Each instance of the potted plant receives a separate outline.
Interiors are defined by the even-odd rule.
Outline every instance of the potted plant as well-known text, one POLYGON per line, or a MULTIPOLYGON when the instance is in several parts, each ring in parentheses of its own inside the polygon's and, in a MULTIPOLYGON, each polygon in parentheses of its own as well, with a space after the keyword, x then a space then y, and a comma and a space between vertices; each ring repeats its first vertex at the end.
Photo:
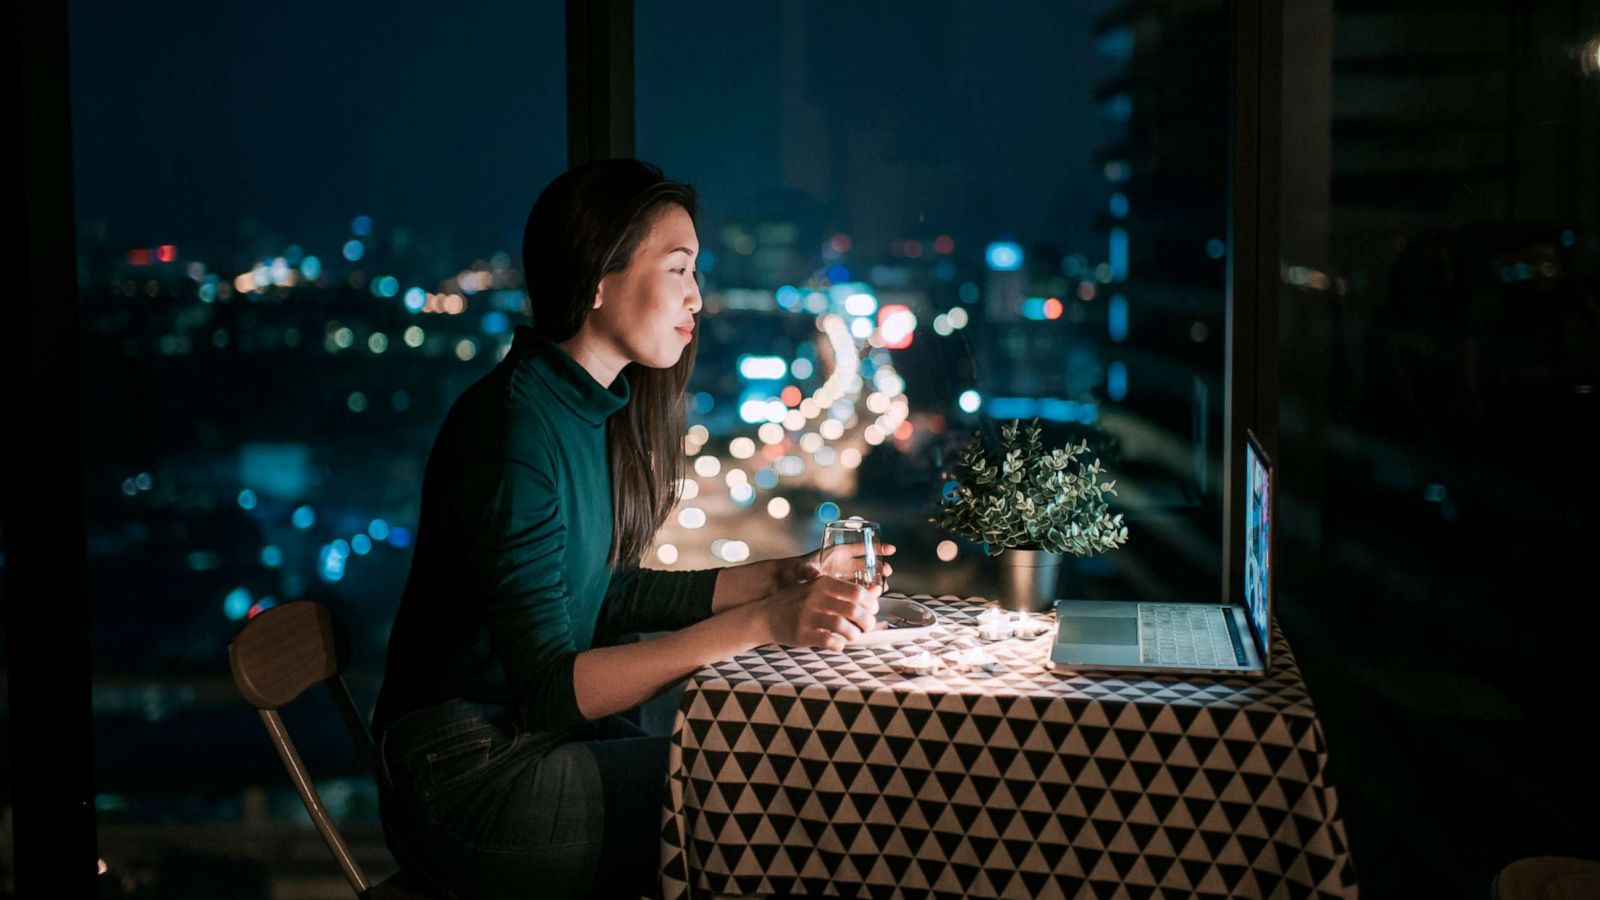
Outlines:
POLYGON ((1129 534, 1120 514, 1110 515, 1105 495, 1115 496, 1115 483, 1098 480, 1103 471, 1098 458, 1086 463, 1087 441, 1045 451, 1037 418, 1024 430, 1017 419, 1000 427, 999 455, 992 454, 980 435, 975 435, 960 456, 952 490, 947 488, 937 520, 938 524, 984 546, 990 556, 1000 558, 1001 604, 1011 609, 1046 610, 1053 603, 1062 554, 1089 556, 1113 550, 1124 544, 1129 534))

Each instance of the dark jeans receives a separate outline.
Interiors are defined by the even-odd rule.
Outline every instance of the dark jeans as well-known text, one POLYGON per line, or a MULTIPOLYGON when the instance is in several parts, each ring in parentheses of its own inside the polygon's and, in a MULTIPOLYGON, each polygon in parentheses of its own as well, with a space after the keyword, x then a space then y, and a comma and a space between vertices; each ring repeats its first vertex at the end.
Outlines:
POLYGON ((659 894, 660 836, 669 739, 649 736, 632 723, 615 716, 563 733, 525 730, 518 725, 514 708, 456 700, 401 716, 380 736, 379 751, 390 784, 380 787, 380 814, 389 848, 404 871, 459 898, 534 897, 653 897, 659 894))

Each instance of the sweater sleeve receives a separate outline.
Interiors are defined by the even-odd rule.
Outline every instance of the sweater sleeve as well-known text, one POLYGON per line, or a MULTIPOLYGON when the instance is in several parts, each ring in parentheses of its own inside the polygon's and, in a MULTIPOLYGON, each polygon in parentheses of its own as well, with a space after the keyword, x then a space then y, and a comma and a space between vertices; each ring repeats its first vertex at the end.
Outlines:
POLYGON ((473 595, 484 598, 481 612, 491 648, 515 691, 523 720, 530 729, 562 730, 584 721, 576 700, 573 677, 576 648, 569 611, 569 592, 564 569, 566 530, 551 465, 527 453, 512 453, 487 462, 474 462, 470 481, 478 487, 468 492, 459 522, 463 527, 465 573, 473 595))
POLYGON ((719 569, 684 571, 667 571, 651 570, 633 565, 614 571, 604 599, 596 634, 611 643, 622 635, 635 632, 676 630, 708 618, 712 613, 712 601, 719 569))

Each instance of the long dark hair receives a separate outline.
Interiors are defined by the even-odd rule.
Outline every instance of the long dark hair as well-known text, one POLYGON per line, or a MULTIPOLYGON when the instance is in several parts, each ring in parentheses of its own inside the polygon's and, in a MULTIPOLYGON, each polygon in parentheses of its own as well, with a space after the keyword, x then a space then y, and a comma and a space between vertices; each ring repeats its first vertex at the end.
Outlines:
MULTIPOLYGON (((655 220, 673 205, 682 208, 694 219, 698 196, 691 186, 666 179, 659 168, 635 159, 595 160, 575 167, 554 179, 541 193, 528 216, 523 239, 523 261, 533 331, 554 342, 565 341, 578 332, 589 314, 600 282, 607 274, 624 271, 655 220)), ((608 565, 638 562, 677 501, 687 468, 681 443, 685 432, 684 394, 697 352, 700 330, 698 326, 677 364, 661 370, 631 362, 622 370, 632 392, 627 406, 607 419, 607 443, 612 482, 614 528, 608 565)))

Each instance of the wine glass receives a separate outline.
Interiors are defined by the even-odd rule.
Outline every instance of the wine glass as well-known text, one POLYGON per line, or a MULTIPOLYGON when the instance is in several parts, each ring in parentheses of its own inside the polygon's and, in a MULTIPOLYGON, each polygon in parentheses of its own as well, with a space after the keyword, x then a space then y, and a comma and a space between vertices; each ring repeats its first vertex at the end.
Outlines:
POLYGON ((824 530, 822 564, 823 574, 868 587, 888 588, 881 558, 881 530, 878 523, 858 518, 850 518, 827 523, 824 530))

